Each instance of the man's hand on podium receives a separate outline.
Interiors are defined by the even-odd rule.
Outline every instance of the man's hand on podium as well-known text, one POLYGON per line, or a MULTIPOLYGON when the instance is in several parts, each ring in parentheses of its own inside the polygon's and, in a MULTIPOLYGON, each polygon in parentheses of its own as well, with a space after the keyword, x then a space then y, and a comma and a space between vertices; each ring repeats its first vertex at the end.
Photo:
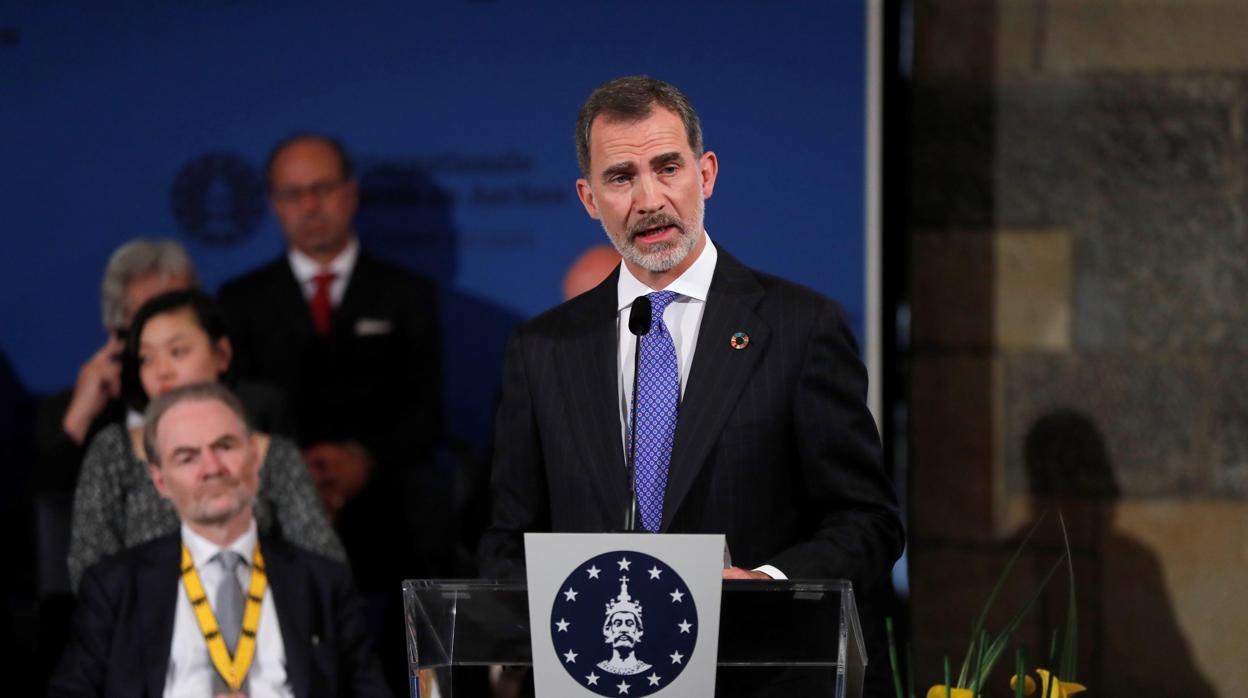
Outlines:
POLYGON ((773 579, 772 577, 762 572, 754 570, 748 570, 738 567, 728 567, 723 569, 722 574, 723 579, 733 579, 737 580, 742 579, 767 580, 773 579))

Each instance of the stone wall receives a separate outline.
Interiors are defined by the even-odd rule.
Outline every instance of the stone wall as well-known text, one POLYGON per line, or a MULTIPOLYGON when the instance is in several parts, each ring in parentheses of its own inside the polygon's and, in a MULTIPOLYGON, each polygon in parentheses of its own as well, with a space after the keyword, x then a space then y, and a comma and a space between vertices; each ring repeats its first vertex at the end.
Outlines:
MULTIPOLYGON (((1000 615, 1022 600, 1055 552, 1053 515, 1059 506, 1071 519, 1081 610, 1081 677, 1099 695, 1244 695, 1248 671, 1248 447, 1248 47, 1248 3, 1227 1, 1095 0, 915 0, 914 68, 910 107, 910 465, 912 609, 919 677, 937 678, 942 654, 959 663, 971 620, 1022 530, 1041 508, 1051 509, 1042 539, 1007 592, 1000 615), (1027 467, 1038 461, 1062 464, 1067 489, 1037 505, 1027 467), (1065 498, 1085 485, 1096 497, 1065 498), (1088 474, 1102 469, 1113 477, 1107 484, 1088 474)), ((1050 631, 1065 617, 1054 608, 1038 613, 1021 636, 1033 658, 1047 656, 1050 631)))

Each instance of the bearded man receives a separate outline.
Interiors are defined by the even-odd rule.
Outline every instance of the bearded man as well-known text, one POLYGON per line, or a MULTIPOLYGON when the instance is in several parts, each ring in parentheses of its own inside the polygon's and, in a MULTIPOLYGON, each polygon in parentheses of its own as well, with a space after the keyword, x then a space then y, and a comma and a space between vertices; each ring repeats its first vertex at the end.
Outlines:
POLYGON ((258 534, 253 509, 261 464, 257 444, 237 397, 216 382, 181 387, 155 399, 146 410, 144 441, 154 487, 170 502, 182 521, 179 533, 130 548, 89 568, 80 586, 72 638, 49 688, 49 695, 64 696, 391 696, 381 674, 365 629, 362 605, 345 564, 258 534))
MULTIPOLYGON (((493 467, 493 520, 478 550, 484 574, 499 577, 523 574, 524 532, 598 532, 629 529, 666 533, 724 533, 732 563, 722 572, 725 578, 850 579, 861 601, 884 588, 904 542, 895 495, 882 466, 879 434, 866 404, 867 376, 841 305, 806 288, 748 268, 714 244, 704 228, 704 201, 712 195, 718 174, 718 156, 704 148, 698 116, 686 96, 671 84, 641 75, 614 79, 592 92, 577 119, 578 195, 590 217, 599 221, 624 261, 599 286, 519 326, 507 348, 493 467), (651 308, 649 325, 639 339, 629 330, 632 307, 647 300, 651 308), (635 433, 635 469, 626 465, 635 433)), ((868 632, 873 669, 883 646, 868 632)), ((881 624, 864 609, 863 626, 874 629, 881 624)))
POLYGON ((882 467, 878 432, 865 403, 867 377, 841 306, 808 289, 748 268, 713 244, 703 225, 705 199, 712 195, 718 172, 717 155, 703 147, 699 119, 685 95, 668 83, 639 75, 612 80, 592 92, 577 120, 578 194, 589 216, 599 221, 624 260, 603 283, 524 324, 513 335, 506 354, 503 397, 498 411, 493 479, 494 518, 480 549, 483 571, 494 577, 522 572, 524 531, 586 532, 621 530, 634 483, 637 495, 637 531, 725 534, 734 566, 724 569, 725 578, 846 578, 863 591, 885 584, 903 538, 892 486, 882 467), (634 300, 644 296, 652 303, 651 326, 640 340, 635 483, 626 468, 634 386, 634 337, 628 323, 634 300))

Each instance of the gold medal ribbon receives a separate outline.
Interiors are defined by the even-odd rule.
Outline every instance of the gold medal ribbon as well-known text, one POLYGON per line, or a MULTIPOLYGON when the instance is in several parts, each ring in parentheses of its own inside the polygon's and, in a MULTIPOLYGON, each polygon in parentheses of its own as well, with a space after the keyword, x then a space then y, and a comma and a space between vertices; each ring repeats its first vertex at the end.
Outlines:
POLYGON ((213 665, 232 691, 239 691, 254 658, 262 600, 267 587, 267 578, 258 540, 254 549, 248 591, 244 609, 242 627, 235 653, 232 658, 220 632, 219 625, 212 610, 188 548, 182 544, 182 581, 208 648, 213 665))

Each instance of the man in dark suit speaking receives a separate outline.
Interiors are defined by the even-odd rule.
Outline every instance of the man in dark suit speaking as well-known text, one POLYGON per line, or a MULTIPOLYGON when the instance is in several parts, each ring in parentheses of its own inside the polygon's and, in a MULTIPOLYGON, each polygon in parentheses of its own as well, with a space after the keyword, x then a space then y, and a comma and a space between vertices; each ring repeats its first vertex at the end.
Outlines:
POLYGON ((252 510, 262 460, 238 399, 217 383, 187 386, 157 398, 147 409, 144 438, 153 485, 173 506, 182 521, 181 532, 128 550, 89 569, 80 587, 72 639, 50 688, 49 695, 136 696, 206 696, 226 694, 293 696, 389 695, 369 646, 361 606, 346 565, 258 534, 252 510))
POLYGON ((865 404, 867 378, 841 306, 801 286, 747 268, 716 247, 703 229, 704 199, 711 196, 717 176, 717 157, 704 149, 697 114, 681 91, 646 76, 619 78, 596 89, 578 115, 576 141, 582 178, 575 184, 589 217, 598 220, 624 259, 603 284, 521 325, 509 343, 497 424, 492 523, 479 550, 486 576, 507 576, 521 573, 524 531, 591 532, 623 529, 632 491, 626 464, 635 432, 636 530, 674 533, 726 533, 732 565, 723 571, 726 578, 848 578, 861 593, 880 589, 901 549, 903 537, 891 484, 882 468, 877 428, 865 404), (634 375, 635 336, 629 324, 636 298, 647 297, 651 306, 650 323, 632 329, 642 336, 634 375), (636 378, 636 425, 632 429, 634 379, 636 378))

